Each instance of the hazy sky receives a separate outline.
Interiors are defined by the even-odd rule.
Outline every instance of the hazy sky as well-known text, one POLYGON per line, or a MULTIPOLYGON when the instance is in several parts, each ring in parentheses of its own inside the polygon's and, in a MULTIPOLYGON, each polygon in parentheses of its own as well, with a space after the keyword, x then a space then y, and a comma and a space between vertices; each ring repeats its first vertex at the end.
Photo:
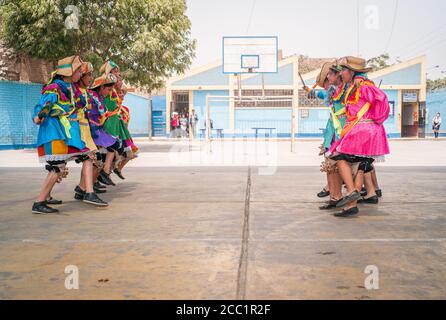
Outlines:
POLYGON ((221 58, 221 36, 254 35, 277 35, 279 39, 279 47, 283 49, 284 56, 295 54, 303 54, 312 57, 336 57, 358 54, 364 58, 368 58, 387 52, 394 58, 399 57, 404 60, 423 54, 428 56, 428 74, 430 78, 446 77, 446 1, 441 0, 266 0, 187 0, 189 16, 192 22, 192 35, 197 41, 197 52, 193 66, 199 66, 221 58), (359 46, 358 41, 358 11, 359 13, 359 46))

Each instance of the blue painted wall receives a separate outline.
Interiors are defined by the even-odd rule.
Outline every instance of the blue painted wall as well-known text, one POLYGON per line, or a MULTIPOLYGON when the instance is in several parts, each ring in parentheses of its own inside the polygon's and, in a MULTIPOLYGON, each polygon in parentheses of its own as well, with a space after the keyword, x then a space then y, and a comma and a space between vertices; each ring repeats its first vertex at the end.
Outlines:
POLYGON ((433 136, 432 125, 433 118, 437 112, 440 112, 442 120, 442 124, 440 128, 440 136, 446 136, 446 89, 441 90, 433 92, 429 92, 427 95, 426 104, 427 111, 428 113, 428 117, 426 125, 426 135, 433 136))
POLYGON ((123 105, 127 106, 130 110, 130 115, 129 130, 133 137, 144 136, 148 136, 148 117, 149 99, 130 93, 128 93, 124 99, 123 105))
MULTIPOLYGON (((270 128, 276 128, 276 130, 272 131, 273 136, 284 137, 291 135, 291 109, 278 109, 252 108, 248 109, 235 109, 235 135, 239 137, 241 136, 252 137, 256 134, 253 128, 257 127, 270 128)), ((263 130, 258 132, 261 138, 267 131, 263 130)))
POLYGON ((194 86, 213 85, 228 85, 228 75, 224 74, 221 65, 220 66, 189 77, 172 83, 173 86, 178 85, 183 85, 185 86, 190 85, 194 86))
POLYGON ((152 99, 152 133, 154 137, 161 136, 166 136, 166 96, 153 96, 152 99))
MULTIPOLYGON (((293 64, 291 63, 284 66, 280 67, 278 73, 269 73, 264 75, 265 84, 272 85, 293 85, 293 64)), ((242 81, 242 85, 261 85, 262 83, 261 79, 261 75, 259 75, 242 81)))
POLYGON ((382 79, 382 85, 417 85, 421 84, 421 64, 417 64, 385 75, 380 77, 372 78, 373 81, 378 85, 382 79))
MULTIPOLYGON (((197 115, 199 119, 199 124, 198 128, 205 128, 206 110, 206 95, 219 96, 228 96, 230 91, 224 90, 197 90, 193 92, 193 106, 197 115)), ((213 129, 221 129, 228 130, 230 126, 229 119, 229 101, 216 101, 210 103, 210 108, 211 118, 213 121, 213 129)))
POLYGON ((385 121, 384 126, 387 134, 391 137, 399 137, 402 135, 399 133, 398 126, 398 117, 397 113, 398 109, 398 90, 384 90, 388 98, 389 103, 393 102, 394 106, 393 111, 393 113, 391 109, 391 115, 389 115, 389 118, 385 121))
MULTIPOLYGON (((41 84, 24 83, 4 81, 0 81, 0 149, 18 149, 28 147, 35 147, 38 130, 38 126, 32 122, 32 118, 34 107, 38 102, 40 98, 41 84)), ((133 136, 143 135, 147 135, 148 131, 148 99, 129 93, 125 98, 124 103, 130 110, 130 116, 131 116, 129 128, 133 136)))
POLYGON ((13 82, 0 81, 0 149, 17 149, 27 147, 34 147, 37 139, 38 126, 33 123, 32 118, 34 107, 38 102, 40 98, 40 91, 43 85, 37 84, 28 84, 13 82))

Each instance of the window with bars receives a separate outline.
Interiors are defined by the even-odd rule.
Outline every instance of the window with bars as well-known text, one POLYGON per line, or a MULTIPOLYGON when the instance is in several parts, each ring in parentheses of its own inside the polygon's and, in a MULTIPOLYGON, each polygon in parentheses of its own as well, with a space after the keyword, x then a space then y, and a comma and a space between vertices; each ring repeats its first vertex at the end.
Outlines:
MULTIPOLYGON (((261 101, 245 102, 247 101, 239 102, 235 101, 235 107, 292 107, 292 101, 261 101)), ((298 90, 299 107, 303 108, 326 107, 325 101, 318 98, 308 98, 307 92, 304 90, 298 90)), ((293 89, 280 89, 278 90, 265 90, 265 96, 293 96, 293 89)), ((242 90, 242 96, 262 96, 262 90, 242 90)), ((234 96, 238 96, 238 90, 234 90, 234 96)))

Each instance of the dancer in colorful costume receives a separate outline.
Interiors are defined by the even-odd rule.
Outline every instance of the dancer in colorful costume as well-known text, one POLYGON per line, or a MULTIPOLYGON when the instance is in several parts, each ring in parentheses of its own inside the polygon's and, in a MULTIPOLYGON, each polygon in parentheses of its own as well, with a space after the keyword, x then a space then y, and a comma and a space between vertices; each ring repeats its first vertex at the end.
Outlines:
POLYGON ((120 169, 130 160, 134 158, 138 149, 134 143, 123 117, 122 105, 124 94, 120 98, 119 93, 123 84, 119 68, 113 61, 109 60, 104 63, 99 72, 106 74, 114 74, 117 78, 117 82, 110 94, 104 99, 104 104, 107 110, 106 117, 106 121, 104 125, 105 130, 112 135, 119 138, 123 144, 123 147, 125 152, 123 156, 116 158, 114 172, 119 178, 124 179, 120 169))
MULTIPOLYGON (((321 146, 321 151, 319 155, 324 155, 333 143, 340 138, 341 131, 345 122, 345 109, 343 103, 343 99, 345 92, 346 85, 342 83, 340 76, 340 70, 335 61, 325 63, 322 67, 320 72, 317 77, 316 82, 314 87, 319 86, 325 90, 311 90, 307 87, 303 88, 308 92, 310 97, 316 97, 324 100, 326 104, 330 109, 330 116, 327 122, 326 128, 324 132, 324 140, 321 146)), ((321 166, 321 171, 327 173, 327 185, 322 191, 318 193, 319 198, 330 194, 330 201, 325 205, 320 207, 321 210, 334 208, 337 201, 341 199, 342 195, 341 191, 342 181, 336 169, 335 161, 328 159, 326 156, 321 166)))
MULTIPOLYGON (((367 73, 371 69, 366 67, 366 60, 351 56, 340 59, 339 64, 342 69, 341 74, 343 82, 349 84, 344 97, 344 104, 346 108, 347 119, 339 140, 332 144, 328 152, 331 159, 337 161, 338 170, 347 188, 348 193, 342 200, 337 203, 337 207, 346 207, 334 216, 343 217, 350 216, 358 213, 357 200, 361 198, 359 191, 364 183, 364 174, 373 171, 373 161, 383 159, 384 155, 389 154, 389 147, 386 133, 383 124, 388 117, 390 109, 386 94, 380 89, 375 86, 373 82, 364 77, 362 73, 367 73), (357 175, 353 178, 351 164, 359 163, 357 175)), ((371 191, 375 187, 366 180, 366 188, 371 191)))
MULTIPOLYGON (((35 107, 33 117, 33 121, 40 126, 37 139, 37 147, 39 158, 41 162, 46 162, 46 170, 49 172, 44 182, 40 193, 33 205, 32 210, 33 214, 45 214, 58 212, 58 210, 48 206, 47 201, 56 182, 60 182, 68 173, 66 165, 68 161, 76 159, 86 160, 90 151, 81 137, 81 133, 77 116, 78 105, 75 100, 74 89, 72 83, 79 81, 82 74, 81 72, 82 60, 77 56, 73 56, 62 59, 58 63, 58 67, 53 73, 49 82, 42 90, 42 96, 39 102, 35 107)), ((88 200, 94 201, 97 197, 92 190, 88 190, 88 200)))
MULTIPOLYGON (((98 158, 96 156, 98 149, 92 135, 90 125, 89 116, 91 112, 91 105, 88 90, 89 86, 92 84, 93 78, 93 68, 92 63, 84 62, 81 68, 82 74, 81 78, 78 82, 74 84, 76 101, 79 106, 78 111, 78 116, 82 139, 85 141, 91 152, 89 155, 91 158, 83 162, 80 183, 75 189, 75 199, 80 200, 84 200, 88 191, 92 188, 96 194, 101 193, 105 193, 106 191, 96 187, 95 182, 97 175, 98 158)), ((101 206, 106 206, 105 201, 101 206)))
POLYGON ((103 164, 100 169, 98 176, 100 181, 107 185, 115 185, 110 178, 110 174, 112 170, 114 160, 116 156, 122 156, 124 152, 123 146, 119 138, 112 135, 104 130, 104 124, 107 118, 106 117, 107 112, 104 103, 117 81, 117 77, 112 74, 105 74, 95 79, 90 89, 89 94, 91 109, 89 115, 90 127, 92 131, 92 135, 96 144, 99 148, 99 157, 103 164))

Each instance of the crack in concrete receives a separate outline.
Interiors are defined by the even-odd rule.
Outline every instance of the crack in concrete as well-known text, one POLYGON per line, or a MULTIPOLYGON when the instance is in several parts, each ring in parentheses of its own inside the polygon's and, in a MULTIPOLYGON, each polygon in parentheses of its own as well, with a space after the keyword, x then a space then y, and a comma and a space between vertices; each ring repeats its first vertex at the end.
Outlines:
POLYGON ((244 215, 242 237, 241 251, 238 270, 237 280, 236 299, 239 300, 245 300, 246 298, 247 275, 248 269, 248 260, 249 238, 249 224, 250 206, 251 184, 251 169, 252 168, 248 167, 248 173, 246 190, 245 197, 245 202, 244 215))

